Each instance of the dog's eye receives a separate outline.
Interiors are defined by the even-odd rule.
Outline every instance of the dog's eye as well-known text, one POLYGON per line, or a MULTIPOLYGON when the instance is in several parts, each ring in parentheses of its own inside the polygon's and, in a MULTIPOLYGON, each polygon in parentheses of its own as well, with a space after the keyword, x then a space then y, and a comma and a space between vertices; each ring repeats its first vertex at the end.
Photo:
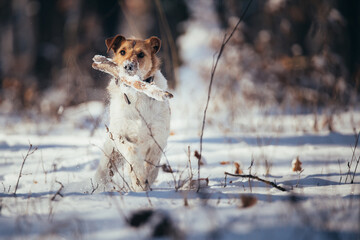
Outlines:
POLYGON ((145 56, 143 52, 141 52, 137 55, 139 58, 143 58, 145 56))
POLYGON ((122 56, 125 55, 125 51, 123 50, 121 50, 120 53, 122 56))

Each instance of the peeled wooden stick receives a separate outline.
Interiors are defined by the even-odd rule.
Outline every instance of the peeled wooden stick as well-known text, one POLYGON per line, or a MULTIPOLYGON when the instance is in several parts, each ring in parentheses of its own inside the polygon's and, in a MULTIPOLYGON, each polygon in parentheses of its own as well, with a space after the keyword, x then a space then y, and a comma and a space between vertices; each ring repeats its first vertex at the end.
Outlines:
POLYGON ((119 66, 114 62, 110 59, 100 55, 96 55, 93 57, 93 61, 92 67, 97 70, 107 73, 111 75, 116 79, 117 79, 124 84, 131 87, 137 91, 141 92, 152 98, 157 99, 155 100, 162 101, 172 98, 173 96, 171 93, 161 89, 154 84, 152 84, 142 81, 136 76, 126 76, 126 75, 120 66, 119 66))
POLYGON ((92 65, 93 68, 100 71, 107 73, 118 79, 119 78, 120 68, 119 66, 110 59, 100 55, 95 55, 92 60, 94 61, 92 65))

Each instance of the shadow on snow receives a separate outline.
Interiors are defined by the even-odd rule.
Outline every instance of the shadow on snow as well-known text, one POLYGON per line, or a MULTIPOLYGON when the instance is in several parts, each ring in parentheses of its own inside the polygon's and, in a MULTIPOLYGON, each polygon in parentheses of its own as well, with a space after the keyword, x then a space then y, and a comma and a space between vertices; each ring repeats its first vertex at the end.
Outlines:
MULTIPOLYGON (((294 136, 260 137, 247 137, 249 136, 241 137, 243 136, 235 137, 224 137, 204 138, 202 143, 213 144, 236 144, 244 142, 245 143, 252 146, 273 146, 271 145, 280 146, 287 146, 312 145, 331 145, 350 146, 354 145, 355 141, 354 135, 348 134, 334 133, 330 133, 326 135, 307 134, 299 136, 294 136)), ((198 143, 200 138, 188 138, 190 139, 176 140, 169 140, 170 143, 185 143, 183 144, 198 143)))

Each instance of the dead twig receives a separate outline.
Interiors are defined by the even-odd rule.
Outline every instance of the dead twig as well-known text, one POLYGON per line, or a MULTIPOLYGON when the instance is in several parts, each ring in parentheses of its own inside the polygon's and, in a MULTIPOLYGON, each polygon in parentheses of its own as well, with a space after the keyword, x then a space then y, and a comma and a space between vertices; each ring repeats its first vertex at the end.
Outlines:
POLYGON ((349 174, 351 177, 351 167, 354 160, 355 158, 356 160, 355 154, 357 146, 359 142, 360 134, 360 130, 358 134, 355 134, 355 143, 352 153, 352 157, 350 162, 348 162, 348 170, 345 180, 344 184, 345 182, 346 184, 349 174))
POLYGON ((47 182, 47 171, 45 169, 44 164, 42 151, 40 151, 41 156, 41 160, 42 168, 44 173, 45 179, 45 185, 47 182))
POLYGON ((145 193, 150 206, 151 207, 153 207, 153 205, 149 196, 148 191, 145 192, 145 193))
POLYGON ((96 187, 95 187, 91 178, 90 178, 92 189, 91 195, 98 189, 99 185, 99 183, 97 183, 96 187))
POLYGON ((215 73, 221 56, 226 45, 232 37, 234 33, 237 29, 239 25, 242 21, 244 17, 252 2, 252 0, 250 0, 239 20, 228 37, 227 36, 226 34, 225 34, 218 54, 215 63, 214 63, 212 68, 210 80, 206 105, 203 114, 203 118, 201 131, 200 138, 200 157, 198 160, 198 180, 199 182, 197 192, 200 190, 200 166, 202 153, 202 149, 203 137, 205 125, 207 111, 211 95, 211 91, 215 73))
POLYGON ((358 165, 360 160, 360 156, 359 156, 357 161, 355 169, 353 173, 353 178, 352 176, 351 184, 353 184, 354 180, 358 165))
POLYGON ((151 161, 145 160, 144 161, 150 165, 154 166, 156 168, 161 168, 163 172, 170 173, 177 172, 177 170, 173 170, 170 165, 166 164, 157 165, 150 162, 151 161))
MULTIPOLYGON (((250 165, 248 169, 249 169, 249 175, 251 175, 251 171, 254 164, 254 160, 255 161, 253 154, 252 156, 250 165)), ((251 178, 248 179, 250 190, 251 193, 252 191, 252 185, 250 179, 251 178)))
POLYGON ((60 188, 58 190, 53 196, 51 199, 51 202, 52 200, 53 202, 58 194, 61 198, 62 197, 64 196, 60 193, 61 191, 64 187, 64 186, 61 182, 57 181, 54 181, 59 184, 60 184, 60 188))
MULTIPOLYGON (((189 176, 190 174, 189 179, 190 183, 193 179, 193 174, 191 162, 191 159, 190 154, 191 156, 191 151, 190 146, 188 146, 187 157, 188 157, 189 167, 189 176)), ((190 184, 189 186, 189 191, 190 189, 190 184)))
POLYGON ((250 174, 246 175, 242 174, 234 174, 226 172, 225 173, 226 177, 227 175, 235 177, 249 178, 257 180, 263 182, 276 188, 279 190, 283 191, 287 191, 286 189, 280 186, 279 186, 275 183, 258 177, 250 174))
POLYGON ((22 156, 23 157, 23 161, 21 166, 19 174, 15 188, 14 193, 13 193, 16 197, 16 194, 18 187, 20 179, 22 176, 22 172, 26 159, 35 152, 38 148, 38 147, 33 148, 33 146, 30 142, 29 144, 29 148, 26 155, 24 156, 26 157, 22 156))
POLYGON ((339 167, 340 177, 339 184, 341 184, 342 176, 341 168, 340 163, 340 159, 338 159, 338 163, 339 167))
POLYGON ((297 188, 299 185, 301 174, 304 170, 303 168, 302 170, 298 171, 298 178, 296 186, 297 188))

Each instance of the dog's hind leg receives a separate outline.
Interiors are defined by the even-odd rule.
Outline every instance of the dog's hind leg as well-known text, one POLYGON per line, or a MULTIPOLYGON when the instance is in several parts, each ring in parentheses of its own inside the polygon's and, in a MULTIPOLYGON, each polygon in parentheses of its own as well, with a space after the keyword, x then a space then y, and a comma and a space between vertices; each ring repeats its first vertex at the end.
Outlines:
POLYGON ((112 141, 107 140, 104 145, 103 156, 98 166, 95 176, 95 180, 98 185, 99 183, 99 191, 110 191, 116 189, 120 190, 124 189, 129 190, 125 185, 126 181, 123 177, 124 175, 123 166, 124 160, 122 155, 115 147, 112 141), (113 178, 118 178, 120 175, 120 180, 113 181, 113 178), (122 182, 125 184, 120 184, 122 182))

